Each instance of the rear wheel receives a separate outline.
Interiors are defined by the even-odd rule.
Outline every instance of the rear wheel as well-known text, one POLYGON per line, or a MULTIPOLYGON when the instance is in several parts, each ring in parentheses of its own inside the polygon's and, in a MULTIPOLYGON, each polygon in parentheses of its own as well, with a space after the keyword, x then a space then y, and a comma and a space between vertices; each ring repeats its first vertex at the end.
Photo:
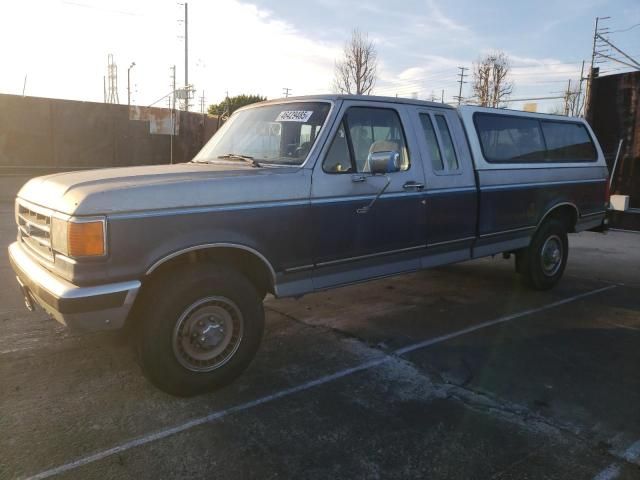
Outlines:
POLYGON ((136 327, 136 343, 139 362, 146 377, 157 387, 170 394, 181 396, 190 396, 213 390, 229 383, 244 371, 253 358, 258 348, 264 328, 264 316, 261 299, 250 281, 240 273, 228 267, 209 264, 179 266, 155 280, 145 292, 136 327))
POLYGON ((518 264, 518 271, 523 274, 525 282, 531 287, 538 290, 546 290, 551 288, 562 278, 568 257, 568 243, 566 227, 560 220, 550 219, 543 223, 534 236, 530 245, 527 249, 519 252, 517 260, 518 264))

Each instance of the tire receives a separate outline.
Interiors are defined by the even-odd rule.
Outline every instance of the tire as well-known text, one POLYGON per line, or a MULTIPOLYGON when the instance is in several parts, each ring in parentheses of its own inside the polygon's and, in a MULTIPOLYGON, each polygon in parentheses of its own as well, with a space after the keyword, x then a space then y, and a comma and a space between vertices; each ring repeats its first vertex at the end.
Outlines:
POLYGON ((552 288, 558 283, 564 272, 568 257, 568 243, 566 226, 561 221, 554 219, 546 220, 535 234, 529 247, 520 253, 521 257, 517 258, 518 270, 522 274, 526 284, 530 287, 537 290, 547 290, 552 288))
POLYGON ((153 281, 144 292, 135 328, 135 341, 137 357, 144 374, 150 382, 160 389, 172 395, 187 397, 215 390, 231 382, 247 368, 257 352, 264 329, 264 313, 261 301, 252 283, 243 275, 229 267, 211 264, 177 266, 153 281))

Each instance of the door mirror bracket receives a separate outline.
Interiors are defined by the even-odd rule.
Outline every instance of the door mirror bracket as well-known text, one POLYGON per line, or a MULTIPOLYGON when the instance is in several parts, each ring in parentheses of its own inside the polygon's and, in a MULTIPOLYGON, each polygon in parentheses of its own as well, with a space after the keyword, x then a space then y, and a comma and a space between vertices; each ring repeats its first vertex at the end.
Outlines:
POLYGON ((375 203, 386 190, 389 186, 391 182, 391 178, 388 174, 400 171, 400 153, 393 151, 382 151, 369 153, 367 160, 371 176, 383 176, 386 178, 386 182, 383 187, 371 201, 368 205, 361 207, 356 210, 356 213, 361 214, 365 214, 369 212, 375 203))

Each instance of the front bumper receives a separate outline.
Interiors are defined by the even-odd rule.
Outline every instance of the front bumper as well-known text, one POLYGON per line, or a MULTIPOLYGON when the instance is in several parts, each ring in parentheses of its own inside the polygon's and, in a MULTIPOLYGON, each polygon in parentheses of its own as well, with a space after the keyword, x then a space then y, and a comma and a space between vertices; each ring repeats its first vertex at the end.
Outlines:
POLYGON ((11 265, 23 290, 27 306, 30 302, 30 297, 57 321, 73 329, 89 331, 118 329, 123 326, 141 285, 139 280, 85 287, 79 287, 53 274, 35 261, 26 253, 17 241, 9 245, 9 256, 11 265))

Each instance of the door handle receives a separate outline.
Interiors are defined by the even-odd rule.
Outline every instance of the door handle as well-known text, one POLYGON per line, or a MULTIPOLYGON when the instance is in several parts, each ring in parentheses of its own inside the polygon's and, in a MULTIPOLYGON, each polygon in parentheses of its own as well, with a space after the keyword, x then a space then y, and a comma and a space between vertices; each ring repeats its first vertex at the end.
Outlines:
POLYGON ((417 182, 413 181, 408 181, 403 185, 403 189, 408 190, 420 190, 424 189, 424 184, 422 183, 417 182))

